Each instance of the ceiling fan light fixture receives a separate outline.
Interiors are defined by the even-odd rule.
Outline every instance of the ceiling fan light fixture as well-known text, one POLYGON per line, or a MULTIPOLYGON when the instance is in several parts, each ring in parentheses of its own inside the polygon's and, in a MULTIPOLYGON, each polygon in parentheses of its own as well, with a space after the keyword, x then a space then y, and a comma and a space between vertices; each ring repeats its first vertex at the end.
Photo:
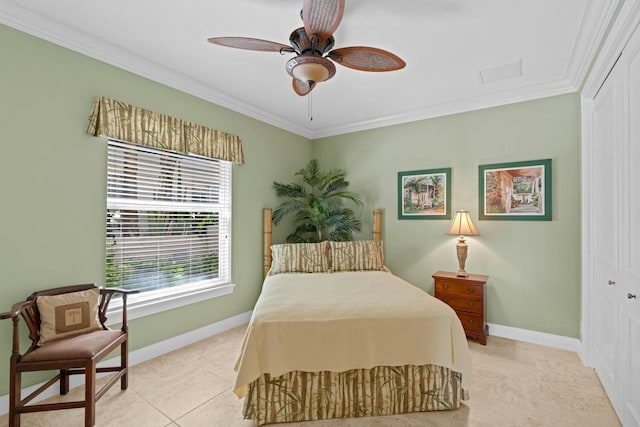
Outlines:
POLYGON ((310 84, 324 81, 332 78, 335 74, 335 65, 330 61, 320 56, 312 55, 300 55, 289 60, 286 67, 288 74, 294 78, 310 84))

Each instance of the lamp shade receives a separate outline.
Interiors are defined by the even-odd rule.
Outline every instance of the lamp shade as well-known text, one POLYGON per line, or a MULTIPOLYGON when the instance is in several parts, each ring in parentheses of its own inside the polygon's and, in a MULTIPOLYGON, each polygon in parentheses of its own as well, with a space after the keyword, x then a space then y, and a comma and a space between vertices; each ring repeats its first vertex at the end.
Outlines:
POLYGON ((453 220, 450 226, 447 234, 453 235, 468 236, 475 236, 479 235, 479 234, 472 221, 469 212, 464 210, 457 211, 453 220))

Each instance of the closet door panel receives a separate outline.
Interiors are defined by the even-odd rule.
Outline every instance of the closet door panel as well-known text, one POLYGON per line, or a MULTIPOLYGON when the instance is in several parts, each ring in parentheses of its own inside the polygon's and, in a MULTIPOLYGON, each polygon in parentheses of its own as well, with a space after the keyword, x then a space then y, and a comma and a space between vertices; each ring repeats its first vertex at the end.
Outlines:
POLYGON ((622 58, 624 69, 624 91, 627 96, 627 106, 625 114, 626 129, 629 135, 625 139, 623 158, 623 172, 624 180, 623 185, 624 191, 623 200, 624 212, 623 227, 625 231, 624 238, 624 262, 623 269, 637 280, 640 279, 640 30, 636 30, 635 35, 629 43, 622 58))
POLYGON ((620 280, 623 285, 623 300, 620 306, 620 348, 623 389, 622 394, 623 407, 622 420, 624 426, 640 427, 640 218, 640 31, 637 29, 620 59, 623 70, 623 92, 625 96, 624 137, 621 149, 621 184, 622 228, 621 273, 620 280))
POLYGON ((594 350, 594 366, 614 406, 618 403, 622 387, 621 382, 620 360, 618 354, 619 308, 621 291, 618 285, 619 247, 619 184, 618 151, 620 134, 621 74, 619 70, 614 69, 605 82, 594 101, 593 127, 592 187, 593 203, 591 210, 593 216, 594 278, 594 322, 593 326, 594 350))

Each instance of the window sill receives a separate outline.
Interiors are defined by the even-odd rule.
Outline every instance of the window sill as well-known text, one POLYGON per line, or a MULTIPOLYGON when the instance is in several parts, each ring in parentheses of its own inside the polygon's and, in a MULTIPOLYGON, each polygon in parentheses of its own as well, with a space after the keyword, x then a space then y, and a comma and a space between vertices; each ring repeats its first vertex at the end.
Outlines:
MULTIPOLYGON (((203 301, 209 299, 220 297, 226 295, 232 294, 235 287, 233 282, 213 287, 208 287, 196 289, 190 289, 180 292, 165 293, 164 295, 133 295, 128 297, 127 304, 127 319, 130 320, 143 317, 203 301)), ((120 299, 113 301, 107 313, 107 325, 120 323, 122 319, 122 304, 120 299)))

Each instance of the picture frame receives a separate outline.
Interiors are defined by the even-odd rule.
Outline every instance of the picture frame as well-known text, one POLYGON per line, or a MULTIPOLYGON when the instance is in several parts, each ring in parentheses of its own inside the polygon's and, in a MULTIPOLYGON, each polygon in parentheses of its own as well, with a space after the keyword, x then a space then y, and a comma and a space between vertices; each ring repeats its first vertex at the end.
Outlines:
POLYGON ((552 221, 552 163, 551 159, 537 160, 479 165, 479 220, 521 220, 552 221))
POLYGON ((451 219, 451 168, 432 169, 398 172, 398 219, 451 219))

